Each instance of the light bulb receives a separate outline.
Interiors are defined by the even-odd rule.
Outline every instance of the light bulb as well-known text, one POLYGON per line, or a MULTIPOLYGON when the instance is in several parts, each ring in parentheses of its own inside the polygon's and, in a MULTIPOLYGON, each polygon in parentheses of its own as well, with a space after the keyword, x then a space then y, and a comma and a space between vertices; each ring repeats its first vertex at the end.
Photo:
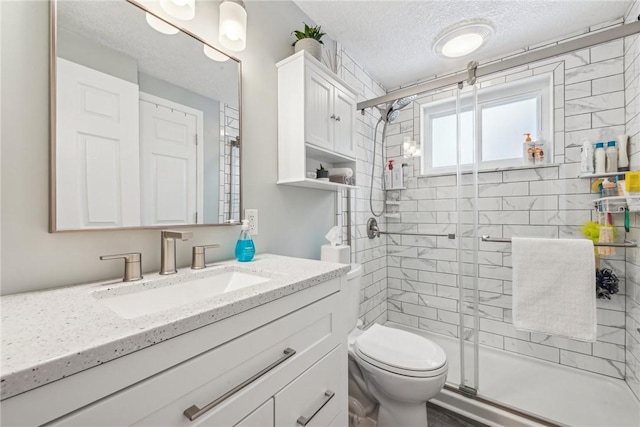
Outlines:
POLYGON ((246 30, 247 14, 244 5, 233 1, 225 0, 219 6, 220 13, 219 17, 219 40, 222 46, 232 51, 241 51, 245 49, 246 45, 246 30))
POLYGON ((178 28, 175 27, 167 23, 148 13, 146 13, 146 22, 154 29, 159 32, 164 34, 171 35, 175 34, 179 32, 178 28))

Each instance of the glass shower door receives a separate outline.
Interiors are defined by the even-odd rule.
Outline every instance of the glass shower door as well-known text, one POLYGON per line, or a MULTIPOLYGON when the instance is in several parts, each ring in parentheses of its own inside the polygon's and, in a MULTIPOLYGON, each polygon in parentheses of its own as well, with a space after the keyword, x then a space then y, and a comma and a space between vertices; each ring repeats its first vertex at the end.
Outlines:
POLYGON ((457 165, 456 169, 458 230, 457 249, 457 273, 459 295, 458 304, 459 319, 460 379, 459 390, 466 394, 476 395, 479 385, 479 335, 478 288, 478 252, 479 248, 478 221, 478 166, 477 156, 479 144, 477 136, 479 132, 477 109, 477 85, 467 86, 460 83, 456 92, 456 139, 457 165))

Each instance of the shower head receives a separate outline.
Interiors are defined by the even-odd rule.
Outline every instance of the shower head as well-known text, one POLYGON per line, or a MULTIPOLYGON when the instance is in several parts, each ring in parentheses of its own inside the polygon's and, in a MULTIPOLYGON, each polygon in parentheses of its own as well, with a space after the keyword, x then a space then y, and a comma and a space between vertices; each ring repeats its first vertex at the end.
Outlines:
POLYGON ((416 97, 416 95, 413 95, 397 99, 388 105, 386 109, 379 109, 383 120, 389 123, 395 120, 399 115, 400 110, 404 108, 412 102, 416 97))

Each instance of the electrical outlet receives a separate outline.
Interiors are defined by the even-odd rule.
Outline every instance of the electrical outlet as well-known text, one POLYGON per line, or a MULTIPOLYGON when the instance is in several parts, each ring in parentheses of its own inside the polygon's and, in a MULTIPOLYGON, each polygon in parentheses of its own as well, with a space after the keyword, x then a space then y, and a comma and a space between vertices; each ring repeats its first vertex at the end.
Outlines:
POLYGON ((249 231, 252 236, 258 235, 258 210, 256 209, 245 209, 245 219, 248 220, 249 231))

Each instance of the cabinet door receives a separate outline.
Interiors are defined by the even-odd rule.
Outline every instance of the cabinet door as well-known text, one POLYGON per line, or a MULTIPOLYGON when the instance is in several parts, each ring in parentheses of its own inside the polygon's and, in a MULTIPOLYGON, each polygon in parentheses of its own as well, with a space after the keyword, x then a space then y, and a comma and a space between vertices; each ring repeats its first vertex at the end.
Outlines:
POLYGON ((341 411, 347 400, 345 383, 346 379, 346 373, 343 366, 346 358, 343 349, 339 346, 297 378, 281 391, 275 395, 275 424, 279 427, 299 427, 303 425, 310 427, 327 427, 341 411))
POLYGON ((274 400, 275 399, 271 398, 258 408, 237 424, 233 427, 274 427, 274 400))
POLYGON ((333 86, 326 80, 307 67, 306 72, 305 97, 305 141, 325 149, 333 150, 333 144, 332 135, 334 119, 330 118, 333 114, 333 86))
POLYGON ((334 132, 334 150, 338 153, 350 157, 355 157, 356 153, 355 140, 354 134, 356 102, 352 98, 342 91, 335 87, 334 98, 335 123, 334 132))

